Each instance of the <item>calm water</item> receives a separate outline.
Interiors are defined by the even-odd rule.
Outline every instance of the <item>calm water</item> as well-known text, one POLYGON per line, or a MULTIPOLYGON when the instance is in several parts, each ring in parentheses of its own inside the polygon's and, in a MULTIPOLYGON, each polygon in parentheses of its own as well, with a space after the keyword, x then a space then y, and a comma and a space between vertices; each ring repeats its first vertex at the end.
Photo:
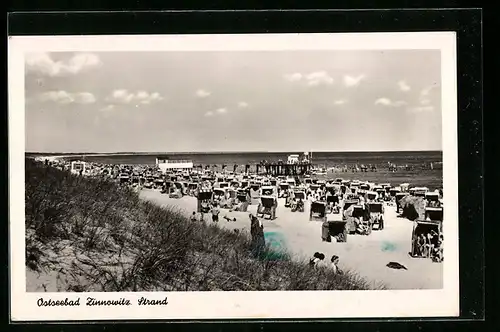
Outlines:
MULTIPOLYGON (((321 167, 328 167, 341 165, 366 164, 374 164, 378 166, 386 165, 389 162, 399 165, 419 165, 434 162, 442 162, 442 151, 419 151, 417 152, 317 152, 312 155, 313 163, 321 167)), ((289 154, 302 154, 299 152, 286 152, 282 153, 211 153, 203 154, 199 153, 169 154, 163 154, 173 160, 180 159, 192 160, 195 164, 210 165, 225 164, 229 167, 235 164, 240 165, 257 163, 263 160, 271 161, 286 160, 289 154)), ((89 161, 101 163, 122 164, 155 164, 156 154, 130 154, 126 155, 111 155, 79 157, 74 159, 81 159, 89 161)))
MULTIPOLYGON (((356 173, 333 172, 327 177, 341 177, 347 179, 355 179, 379 182, 388 182, 395 185, 406 182, 416 185, 421 185, 436 188, 442 187, 442 169, 424 169, 431 163, 442 162, 442 151, 420 151, 416 152, 317 152, 312 154, 312 163, 319 167, 330 167, 348 165, 363 164, 367 165, 371 164, 377 166, 378 172, 356 173), (387 169, 388 162, 398 165, 411 165, 415 167, 414 171, 399 170, 393 173, 387 169)), ((247 164, 256 164, 263 160, 271 161, 286 160, 289 154, 300 154, 304 152, 284 152, 280 153, 185 153, 162 154, 172 160, 192 160, 195 165, 216 165, 219 170, 224 163, 228 170, 232 170, 234 165, 240 165, 241 169, 247 164)), ((136 154, 75 157, 71 157, 67 159, 78 159, 93 162, 111 164, 155 164, 157 154, 136 154)))

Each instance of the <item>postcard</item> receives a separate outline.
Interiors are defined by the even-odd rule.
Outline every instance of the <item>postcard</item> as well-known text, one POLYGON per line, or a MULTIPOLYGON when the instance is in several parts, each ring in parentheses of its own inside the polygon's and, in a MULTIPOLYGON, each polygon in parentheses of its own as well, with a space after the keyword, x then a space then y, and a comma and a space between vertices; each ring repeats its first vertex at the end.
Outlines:
POLYGON ((11 320, 18 321, 171 320, 442 317, 459 315, 457 112, 456 35, 452 32, 192 35, 15 36, 9 38, 9 151, 11 320))

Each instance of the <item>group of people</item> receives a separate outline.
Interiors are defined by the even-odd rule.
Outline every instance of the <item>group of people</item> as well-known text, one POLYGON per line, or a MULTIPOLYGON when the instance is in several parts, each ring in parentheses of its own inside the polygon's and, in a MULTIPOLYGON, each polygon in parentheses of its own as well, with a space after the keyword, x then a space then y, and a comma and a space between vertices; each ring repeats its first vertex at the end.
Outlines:
MULTIPOLYGON (((324 262, 325 256, 323 253, 316 252, 311 258, 308 264, 312 267, 316 267, 320 266, 321 263, 324 262)), ((333 255, 330 260, 330 266, 336 274, 342 274, 342 272, 339 268, 338 265, 339 261, 339 257, 337 255, 333 255)))
POLYGON ((439 234, 433 230, 432 230, 426 234, 423 233, 417 236, 416 242, 416 250, 415 255, 421 257, 431 258, 434 262, 442 262, 444 257, 443 254, 443 234, 439 234))
MULTIPOLYGON (((205 202, 203 203, 202 204, 199 219, 200 221, 204 221, 204 217, 206 213, 210 213, 212 217, 212 221, 214 222, 218 222, 219 220, 220 208, 218 203, 217 202, 211 203, 205 202)), ((191 217, 191 221, 196 221, 198 220, 197 215, 195 211, 194 210, 191 217)))

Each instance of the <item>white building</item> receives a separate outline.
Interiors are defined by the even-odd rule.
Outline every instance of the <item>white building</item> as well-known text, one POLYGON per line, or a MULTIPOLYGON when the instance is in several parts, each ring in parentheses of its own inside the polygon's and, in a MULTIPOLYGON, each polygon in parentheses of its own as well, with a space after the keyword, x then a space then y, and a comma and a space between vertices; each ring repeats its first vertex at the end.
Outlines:
POLYGON ((80 161, 72 161, 71 164, 70 172, 74 174, 80 174, 80 171, 82 174, 86 172, 86 162, 80 161))
POLYGON ((164 174, 167 170, 189 170, 193 168, 193 162, 189 160, 171 160, 164 158, 156 158, 156 164, 164 174))
POLYGON ((295 164, 299 162, 299 155, 297 154, 291 154, 293 155, 289 155, 288 158, 287 163, 290 164, 295 164))

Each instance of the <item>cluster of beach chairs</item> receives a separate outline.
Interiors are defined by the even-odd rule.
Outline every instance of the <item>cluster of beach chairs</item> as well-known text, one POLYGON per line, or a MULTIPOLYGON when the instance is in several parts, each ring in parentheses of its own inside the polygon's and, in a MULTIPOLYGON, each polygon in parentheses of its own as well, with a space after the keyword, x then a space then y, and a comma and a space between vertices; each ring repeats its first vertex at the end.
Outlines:
POLYGON ((404 211, 404 202, 409 196, 424 203, 424 211, 414 222, 411 256, 430 258, 436 261, 443 261, 442 248, 443 237, 442 233, 443 211, 442 190, 432 191, 425 187, 413 187, 406 183, 394 187, 389 183, 374 183, 338 178, 324 180, 308 175, 300 177, 280 176, 274 177, 255 174, 228 172, 217 172, 206 170, 168 171, 164 173, 156 166, 146 165, 115 165, 59 160, 49 162, 53 166, 82 176, 101 177, 111 179, 119 184, 138 190, 146 189, 157 190, 173 199, 179 199, 185 196, 191 196, 197 199, 197 212, 202 213, 215 206, 232 211, 247 212, 249 205, 257 205, 257 217, 272 220, 277 218, 278 201, 284 198, 284 208, 299 213, 309 212, 309 221, 322 221, 322 241, 346 242, 349 235, 369 235, 374 231, 382 231, 385 226, 385 209, 390 206, 394 206, 398 214, 404 211))

